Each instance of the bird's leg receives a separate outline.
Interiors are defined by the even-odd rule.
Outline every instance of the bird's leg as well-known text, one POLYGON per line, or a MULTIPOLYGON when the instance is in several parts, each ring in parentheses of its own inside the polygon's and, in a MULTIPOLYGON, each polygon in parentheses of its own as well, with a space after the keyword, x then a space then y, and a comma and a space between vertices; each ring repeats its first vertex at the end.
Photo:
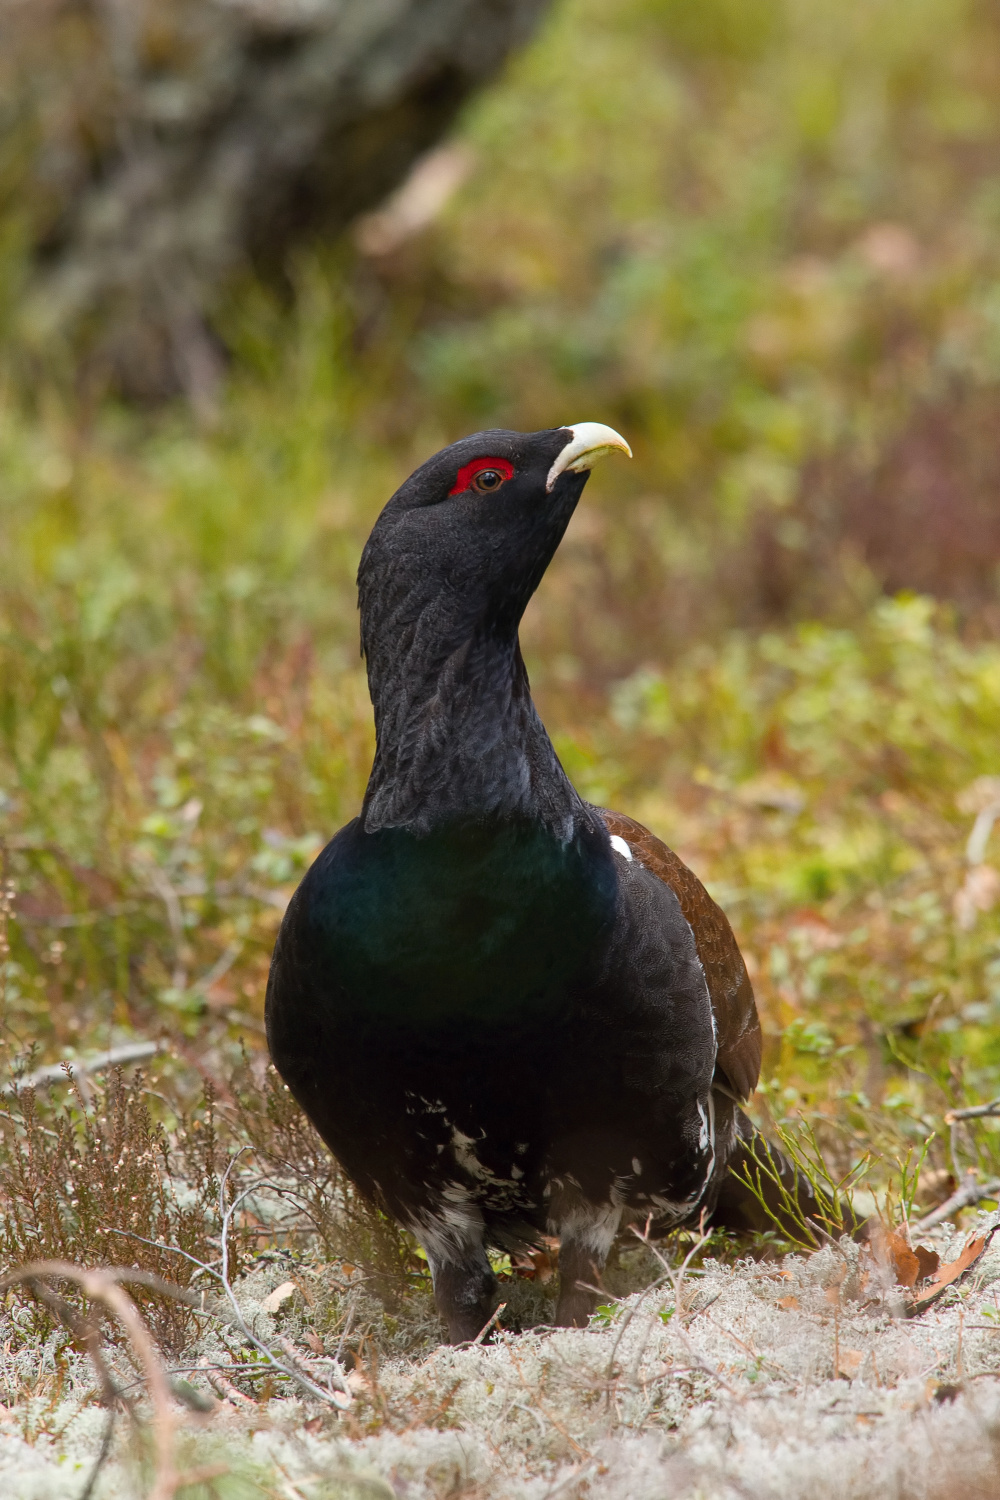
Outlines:
POLYGON ((592 1288, 600 1286, 600 1279, 607 1253, 602 1254, 577 1240, 564 1240, 560 1246, 559 1259, 560 1289, 555 1320, 556 1325, 562 1327, 585 1327, 596 1305, 598 1295, 592 1288))
POLYGON ((429 1255, 432 1273, 436 1306, 447 1324, 449 1341, 455 1345, 475 1339, 488 1323, 495 1306, 497 1283, 484 1249, 480 1246, 462 1261, 447 1260, 436 1263, 429 1255))
POLYGON ((414 1230, 427 1256, 431 1271, 436 1306, 447 1325, 449 1342, 457 1344, 476 1339, 488 1322, 496 1304, 497 1282, 483 1245, 483 1227, 481 1219, 470 1218, 457 1233, 454 1221, 437 1233, 437 1227, 423 1223, 414 1230))
POLYGON ((600 1287, 600 1279, 621 1219, 621 1209, 611 1204, 597 1205, 579 1201, 555 1228, 560 1238, 559 1262, 560 1290, 555 1319, 556 1326, 565 1327, 585 1327, 595 1307, 600 1287))

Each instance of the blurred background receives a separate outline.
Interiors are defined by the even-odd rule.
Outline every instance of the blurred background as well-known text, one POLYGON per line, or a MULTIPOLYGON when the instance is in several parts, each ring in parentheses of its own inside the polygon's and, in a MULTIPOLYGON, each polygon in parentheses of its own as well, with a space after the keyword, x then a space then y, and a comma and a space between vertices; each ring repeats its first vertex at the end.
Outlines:
MULTIPOLYGON (((640 817, 683 854, 727 908, 749 959, 768 1038, 759 1117, 812 1119, 846 1163, 873 1143, 895 1162, 925 1141, 947 1108, 1000 1094, 1000 415, 1000 7, 986 0, 386 0, 4 0, 0 14, 0 831, 3 835, 2 1012, 7 1055, 47 1062, 137 1037, 168 1038, 181 1065, 218 1081, 239 1044, 259 1051, 269 949, 287 896, 321 844, 358 809, 374 743, 357 635, 354 572, 369 525, 398 483, 433 450, 475 429, 606 421, 628 437, 636 460, 599 469, 524 624, 525 655, 543 717, 584 795, 640 817)), ((996 1171, 1000 1137, 989 1117, 938 1136, 926 1172, 996 1171)))

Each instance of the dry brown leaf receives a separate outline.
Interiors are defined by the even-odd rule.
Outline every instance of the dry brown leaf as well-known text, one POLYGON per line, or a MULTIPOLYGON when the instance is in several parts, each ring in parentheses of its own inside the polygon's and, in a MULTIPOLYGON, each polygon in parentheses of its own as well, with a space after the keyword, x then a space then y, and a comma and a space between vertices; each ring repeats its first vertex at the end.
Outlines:
POLYGON ((940 1266, 933 1282, 913 1301, 908 1309, 908 1316, 919 1315, 936 1301, 948 1287, 956 1282, 980 1259, 988 1245, 994 1231, 991 1229, 988 1233, 972 1237, 955 1260, 940 1266))
POLYGON ((841 1349, 839 1353, 838 1369, 837 1374, 851 1379, 858 1372, 866 1357, 863 1352, 850 1349, 841 1349))
POLYGON ((891 1230, 884 1233, 882 1248, 885 1258, 895 1275, 898 1284, 911 1289, 920 1275, 920 1264, 917 1256, 911 1248, 902 1234, 891 1230))
POLYGON ((262 1300, 261 1305, 263 1310, 273 1315, 282 1309, 285 1304, 300 1290, 294 1281, 286 1281, 276 1288, 262 1300))
POLYGON ((538 1248, 525 1251, 512 1261, 512 1271, 520 1278, 546 1283, 555 1275, 556 1257, 551 1250, 538 1248))
POLYGON ((922 1246, 911 1247, 905 1235, 899 1231, 882 1229, 874 1238, 873 1246, 877 1259, 891 1270, 898 1284, 911 1290, 920 1282, 938 1270, 940 1259, 934 1251, 922 1246))
POLYGON ((781 1308, 789 1310, 795 1310, 799 1308, 800 1304, 798 1298, 794 1295, 789 1295, 782 1298, 778 1299, 776 1305, 781 1308))
POLYGON ((913 1249, 919 1263, 919 1268, 916 1280, 920 1282, 936 1274, 940 1266, 940 1256, 930 1248, 917 1244, 913 1249))

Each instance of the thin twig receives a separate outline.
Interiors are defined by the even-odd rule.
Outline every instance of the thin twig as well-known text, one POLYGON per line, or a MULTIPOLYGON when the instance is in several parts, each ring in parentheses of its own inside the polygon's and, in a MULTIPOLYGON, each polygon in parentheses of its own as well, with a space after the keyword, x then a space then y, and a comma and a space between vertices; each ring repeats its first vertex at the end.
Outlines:
POLYGON ((29 1089, 36 1090, 57 1082, 84 1078, 91 1073, 144 1060, 164 1050, 165 1044, 157 1041, 144 1041, 124 1044, 104 1052, 80 1059, 70 1059, 43 1067, 28 1075, 12 1079, 0 1089, 0 1097, 11 1097, 29 1089))
POLYGON ((147 1387, 154 1410, 153 1425, 154 1445, 156 1455, 154 1481, 149 1500, 173 1500, 177 1490, 187 1479, 177 1469, 174 1457, 174 1435, 176 1423, 171 1405, 169 1387, 153 1341, 135 1305, 118 1284, 119 1277, 125 1274, 113 1268, 88 1270, 60 1260, 43 1260, 30 1263, 0 1276, 0 1292, 20 1282, 34 1282, 40 1278, 57 1277, 75 1282, 90 1299, 102 1302, 111 1310, 124 1327, 145 1373, 147 1387))
MULTIPOLYGON (((1000 1179, 992 1179, 983 1184, 969 1179, 947 1199, 935 1209, 918 1221, 910 1224, 911 1234, 921 1235, 944 1221, 963 1208, 971 1206, 983 1200, 1000 1196, 1000 1179)), ((969 1172, 967 1179, 972 1178, 973 1174, 969 1172)))
MULTIPOLYGON (((737 1394, 720 1373, 696 1351, 684 1327, 683 1287, 684 1278, 695 1255, 701 1250, 711 1237, 711 1231, 705 1228, 706 1213, 702 1210, 699 1223, 698 1237, 676 1272, 650 1241, 648 1235, 648 1220, 645 1235, 640 1234, 633 1227, 633 1232, 642 1240, 667 1270, 673 1284, 677 1334, 686 1349, 693 1366, 717 1381, 726 1392, 735 1399, 739 1399, 737 1394)), ((640 1348, 633 1366, 633 1380, 637 1379, 639 1366, 649 1339, 649 1332, 640 1348)))
MULTIPOLYGON (((204 1369, 204 1377, 218 1400, 223 1401, 229 1400, 238 1408, 254 1406, 254 1398, 249 1397, 237 1387, 216 1367, 209 1367, 206 1361, 204 1369)), ((267 1367, 266 1372, 269 1378, 273 1379, 274 1371, 267 1367)))
POLYGON ((669 1272, 641 1292, 633 1306, 627 1310, 621 1321, 616 1337, 614 1341, 605 1374, 605 1378, 608 1383, 608 1392, 610 1400, 610 1383, 614 1375, 614 1365, 617 1352, 625 1332, 638 1311, 643 1301, 651 1294, 662 1286, 669 1278, 669 1272))
POLYGON ((491 1329, 499 1320, 506 1308, 507 1302, 501 1302, 492 1314, 478 1334, 471 1342, 473 1346, 482 1344, 491 1329))
POLYGON ((345 1319, 345 1324, 340 1336, 334 1357, 339 1367, 345 1343, 351 1331, 357 1307, 356 1299, 352 1298, 349 1303, 345 1319))
POLYGON ((983 1117, 1000 1115, 1000 1096, 987 1103, 947 1112, 944 1117, 946 1123, 951 1124, 956 1121, 983 1117))
MULTIPOLYGON (((219 1362, 210 1363, 204 1357, 198 1361, 165 1369, 165 1374, 169 1377, 193 1373, 208 1372, 238 1373, 251 1377, 265 1374, 272 1379, 275 1372, 269 1366, 236 1361, 228 1363, 219 1362)), ((135 1386, 143 1383, 143 1377, 139 1377, 118 1388, 119 1395, 135 1386)))
MULTIPOLYGON (((230 1160, 220 1183, 219 1198, 221 1221, 221 1282, 232 1307, 236 1323, 241 1333, 274 1369, 296 1382, 310 1393, 339 1410, 341 1406, 336 1394, 318 1385, 294 1364, 287 1364, 277 1359, 269 1348, 251 1331, 244 1318, 229 1279, 229 1231, 233 1216, 242 1202, 256 1190, 256 1184, 238 1194, 230 1205, 226 1206, 225 1195, 230 1175, 239 1158, 248 1147, 241 1147, 230 1160)), ((350 1394, 345 1380, 341 1376, 341 1382, 346 1393, 350 1394)))
POLYGON ((111 1227, 106 1227, 103 1232, 118 1235, 135 1239, 151 1247, 177 1254, 188 1260, 198 1268, 206 1272, 221 1281, 221 1274, 209 1264, 200 1260, 179 1247, 144 1237, 133 1231, 126 1231, 111 1227))
MULTIPOLYGON (((214 1316, 221 1315, 204 1307, 202 1294, 169 1281, 152 1272, 135 1268, 119 1268, 116 1279, 123 1284, 134 1284, 143 1286, 152 1291, 181 1303, 195 1311, 214 1316)), ((172 1249, 177 1247, 159 1246, 158 1248, 172 1249)), ((203 1265, 202 1269, 211 1271, 210 1267, 203 1265)), ((109 1231, 125 1234, 125 1231, 109 1231)), ((155 1245, 153 1241, 145 1242, 155 1245)))
MULTIPOLYGON (((337 1394, 319 1386, 293 1363, 287 1364, 277 1358, 264 1342, 254 1334, 244 1319, 229 1278, 229 1232, 233 1216, 241 1204, 262 1186, 258 1181, 238 1194, 230 1205, 225 1204, 225 1192, 232 1169, 247 1147, 242 1147, 231 1159, 220 1183, 221 1243, 221 1271, 177 1247, 162 1245, 126 1231, 111 1231, 139 1239, 148 1244, 177 1253, 217 1280, 225 1293, 232 1309, 226 1312, 205 1308, 199 1294, 174 1286, 151 1273, 130 1273, 130 1277, 197 1310, 235 1327, 263 1358, 272 1371, 296 1382, 311 1394, 341 1410, 344 1404, 337 1394)), ((336 1372, 345 1393, 351 1395, 338 1367, 336 1372)))
POLYGON ((287 1337, 281 1335, 276 1341, 279 1345, 293 1361, 297 1361, 309 1371, 313 1370, 318 1365, 326 1364, 333 1367, 333 1372, 341 1381, 344 1393, 339 1396, 333 1392, 334 1404, 341 1410, 347 1410, 353 1403, 353 1394, 343 1377, 339 1363, 334 1356, 325 1355, 308 1357, 295 1347, 287 1337))
POLYGON ((122 1399, 130 1415, 135 1419, 134 1409, 115 1382, 110 1369, 104 1358, 98 1327, 88 1321, 70 1304, 60 1297, 43 1280, 30 1280, 26 1283, 34 1295, 63 1322, 77 1342, 86 1350, 97 1372, 102 1401, 113 1409, 118 1399, 122 1399))

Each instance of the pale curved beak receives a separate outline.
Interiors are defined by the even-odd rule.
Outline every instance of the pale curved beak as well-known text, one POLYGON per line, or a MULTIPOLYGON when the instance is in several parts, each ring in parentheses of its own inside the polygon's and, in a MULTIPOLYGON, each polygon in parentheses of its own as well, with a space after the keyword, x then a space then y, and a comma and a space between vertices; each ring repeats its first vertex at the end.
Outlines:
POLYGON ((572 438, 562 450, 551 467, 547 477, 546 492, 551 492, 558 477, 565 471, 578 472, 589 470, 598 459, 616 451, 621 451, 631 458, 633 453, 623 437, 608 426, 598 423, 586 422, 568 426, 568 430, 573 434, 572 438))

